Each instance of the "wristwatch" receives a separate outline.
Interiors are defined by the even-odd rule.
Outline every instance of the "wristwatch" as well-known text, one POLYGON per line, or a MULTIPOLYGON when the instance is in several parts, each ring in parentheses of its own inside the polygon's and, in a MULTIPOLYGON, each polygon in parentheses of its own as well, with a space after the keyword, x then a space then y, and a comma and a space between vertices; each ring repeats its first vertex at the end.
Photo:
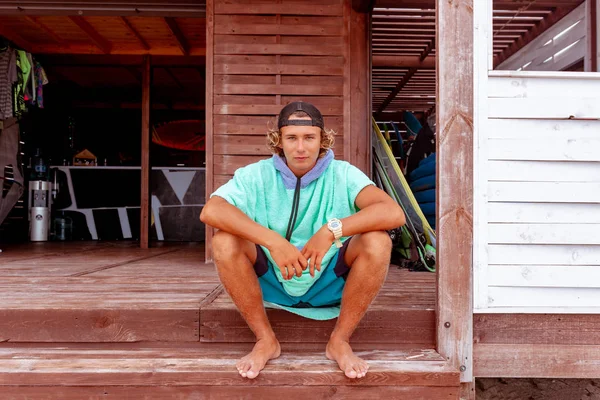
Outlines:
POLYGON ((337 248, 341 248, 343 243, 339 240, 342 236, 342 224, 340 220, 336 218, 334 218, 329 220, 327 224, 327 228, 334 234, 334 242, 337 248))

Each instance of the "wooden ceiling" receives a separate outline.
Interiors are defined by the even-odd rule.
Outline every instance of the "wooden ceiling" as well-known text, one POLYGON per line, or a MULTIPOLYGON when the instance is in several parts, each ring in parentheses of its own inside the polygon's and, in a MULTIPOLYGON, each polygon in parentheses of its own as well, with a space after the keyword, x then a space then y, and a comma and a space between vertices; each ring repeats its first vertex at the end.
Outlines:
MULTIPOLYGON (((373 14, 372 37, 373 59, 372 84, 373 92, 373 111, 379 120, 397 120, 398 112, 409 109, 415 113, 429 115, 435 108, 436 85, 435 78, 435 0, 377 0, 373 14)), ((494 52, 496 65, 505 60, 581 4, 585 0, 494 0, 493 22, 494 28, 494 52)))
MULTIPOLYGON (((109 86, 139 86, 141 55, 150 54, 163 65, 156 68, 154 84, 185 97, 186 89, 204 87, 204 79, 198 72, 203 70, 206 41, 205 1, 191 0, 145 0, 139 4, 132 0, 79 0, 76 7, 67 2, 55 2, 48 0, 24 1, 0 1, 0 35, 5 36, 19 46, 45 59, 44 65, 54 81, 71 81, 75 88, 99 88, 109 86), (71 54, 60 60, 59 54, 71 54)), ((373 91, 373 111, 379 119, 406 110, 428 114, 435 109, 435 0, 376 0, 373 14, 372 37, 373 59, 372 83, 373 91)), ((583 0, 494 0, 494 51, 496 64, 505 60, 583 2, 583 0)))
POLYGON ((0 34, 24 49, 34 54, 125 54, 134 55, 139 54, 201 56, 205 55, 206 32, 206 18, 103 16, 24 16, 5 15, 0 17, 0 34))
MULTIPOLYGON (((142 64, 142 56, 118 55, 55 55, 44 54, 37 56, 45 69, 50 82, 45 88, 50 94, 49 101, 53 106, 56 101, 62 106, 93 108, 139 108, 141 100, 142 64)), ((153 56, 151 101, 154 109, 199 110, 204 110, 205 98, 205 58, 200 56, 153 56)))
POLYGON ((139 4, 131 0, 116 0, 106 1, 80 0, 74 3, 44 0, 28 1, 0 1, 0 34, 22 48, 34 54, 46 70, 50 83, 47 88, 55 104, 67 102, 74 107, 125 107, 138 108, 141 100, 142 61, 144 55, 152 55, 153 72, 152 87, 152 103, 155 108, 162 108, 194 110, 204 109, 206 35, 205 2, 193 0, 179 0, 168 2, 161 0, 146 0, 139 4))

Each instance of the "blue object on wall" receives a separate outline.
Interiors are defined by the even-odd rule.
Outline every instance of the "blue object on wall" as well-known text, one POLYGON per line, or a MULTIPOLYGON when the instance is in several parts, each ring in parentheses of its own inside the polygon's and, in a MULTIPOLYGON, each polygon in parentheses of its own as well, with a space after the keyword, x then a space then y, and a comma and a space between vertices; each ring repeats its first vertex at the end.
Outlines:
POLYGON ((428 157, 424 159, 419 162, 419 166, 420 166, 433 162, 435 163, 436 161, 436 153, 433 153, 428 156, 428 157))
POLYGON ((422 128, 422 125, 418 120, 412 113, 408 111, 404 111, 403 118, 404 116, 404 122, 408 129, 408 132, 409 136, 415 136, 419 133, 422 128))
POLYGON ((419 204, 422 211, 425 216, 435 216, 436 203, 434 202, 429 202, 425 203, 421 203, 419 204))
POLYGON ((430 175, 419 179, 415 181, 410 184, 410 187, 413 192, 414 193, 430 189, 434 189, 436 184, 435 180, 435 175, 430 175))
POLYGON ((421 178, 431 175, 435 176, 436 172, 436 163, 434 162, 430 162, 420 166, 410 173, 409 177, 409 181, 415 181, 421 178))
POLYGON ((414 193, 415 198, 419 204, 420 203, 435 202, 436 196, 436 190, 434 189, 431 189, 427 190, 414 193))

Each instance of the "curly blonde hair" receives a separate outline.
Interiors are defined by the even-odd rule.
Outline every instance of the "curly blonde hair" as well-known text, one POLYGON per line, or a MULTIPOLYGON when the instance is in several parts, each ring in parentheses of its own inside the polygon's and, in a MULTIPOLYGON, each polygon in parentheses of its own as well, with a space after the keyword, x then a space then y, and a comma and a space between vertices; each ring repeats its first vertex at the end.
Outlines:
MULTIPOLYGON (((277 123, 273 124, 269 124, 267 135, 267 146, 272 153, 284 157, 283 149, 279 147, 281 143, 281 133, 277 127, 277 123)), ((334 135, 337 133, 333 130, 322 127, 321 132, 321 139, 319 157, 320 158, 324 156, 328 150, 333 148, 335 141, 334 135)), ((291 116, 299 118, 308 116, 308 114, 302 111, 297 111, 290 115, 291 116)))

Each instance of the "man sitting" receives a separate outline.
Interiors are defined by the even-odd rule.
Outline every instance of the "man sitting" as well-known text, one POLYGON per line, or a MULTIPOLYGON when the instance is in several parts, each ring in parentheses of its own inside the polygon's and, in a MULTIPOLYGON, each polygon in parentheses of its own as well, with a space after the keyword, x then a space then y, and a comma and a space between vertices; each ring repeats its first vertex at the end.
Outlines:
POLYGON ((280 345, 267 318, 264 302, 268 302, 309 318, 331 309, 338 318, 326 348, 326 356, 337 363, 348 378, 364 377, 369 365, 354 354, 349 343, 352 334, 385 281, 391 254, 391 241, 386 231, 404 225, 405 217, 400 206, 357 168, 346 162, 333 159, 333 131, 325 129, 322 116, 317 108, 307 102, 293 102, 282 108, 278 118, 278 129, 269 130, 267 141, 274 157, 238 169, 232 179, 213 193, 201 213, 201 221, 218 229, 212 241, 213 257, 222 283, 258 340, 252 351, 237 363, 238 372, 244 377, 254 379, 264 367, 267 361, 280 356, 280 345))

